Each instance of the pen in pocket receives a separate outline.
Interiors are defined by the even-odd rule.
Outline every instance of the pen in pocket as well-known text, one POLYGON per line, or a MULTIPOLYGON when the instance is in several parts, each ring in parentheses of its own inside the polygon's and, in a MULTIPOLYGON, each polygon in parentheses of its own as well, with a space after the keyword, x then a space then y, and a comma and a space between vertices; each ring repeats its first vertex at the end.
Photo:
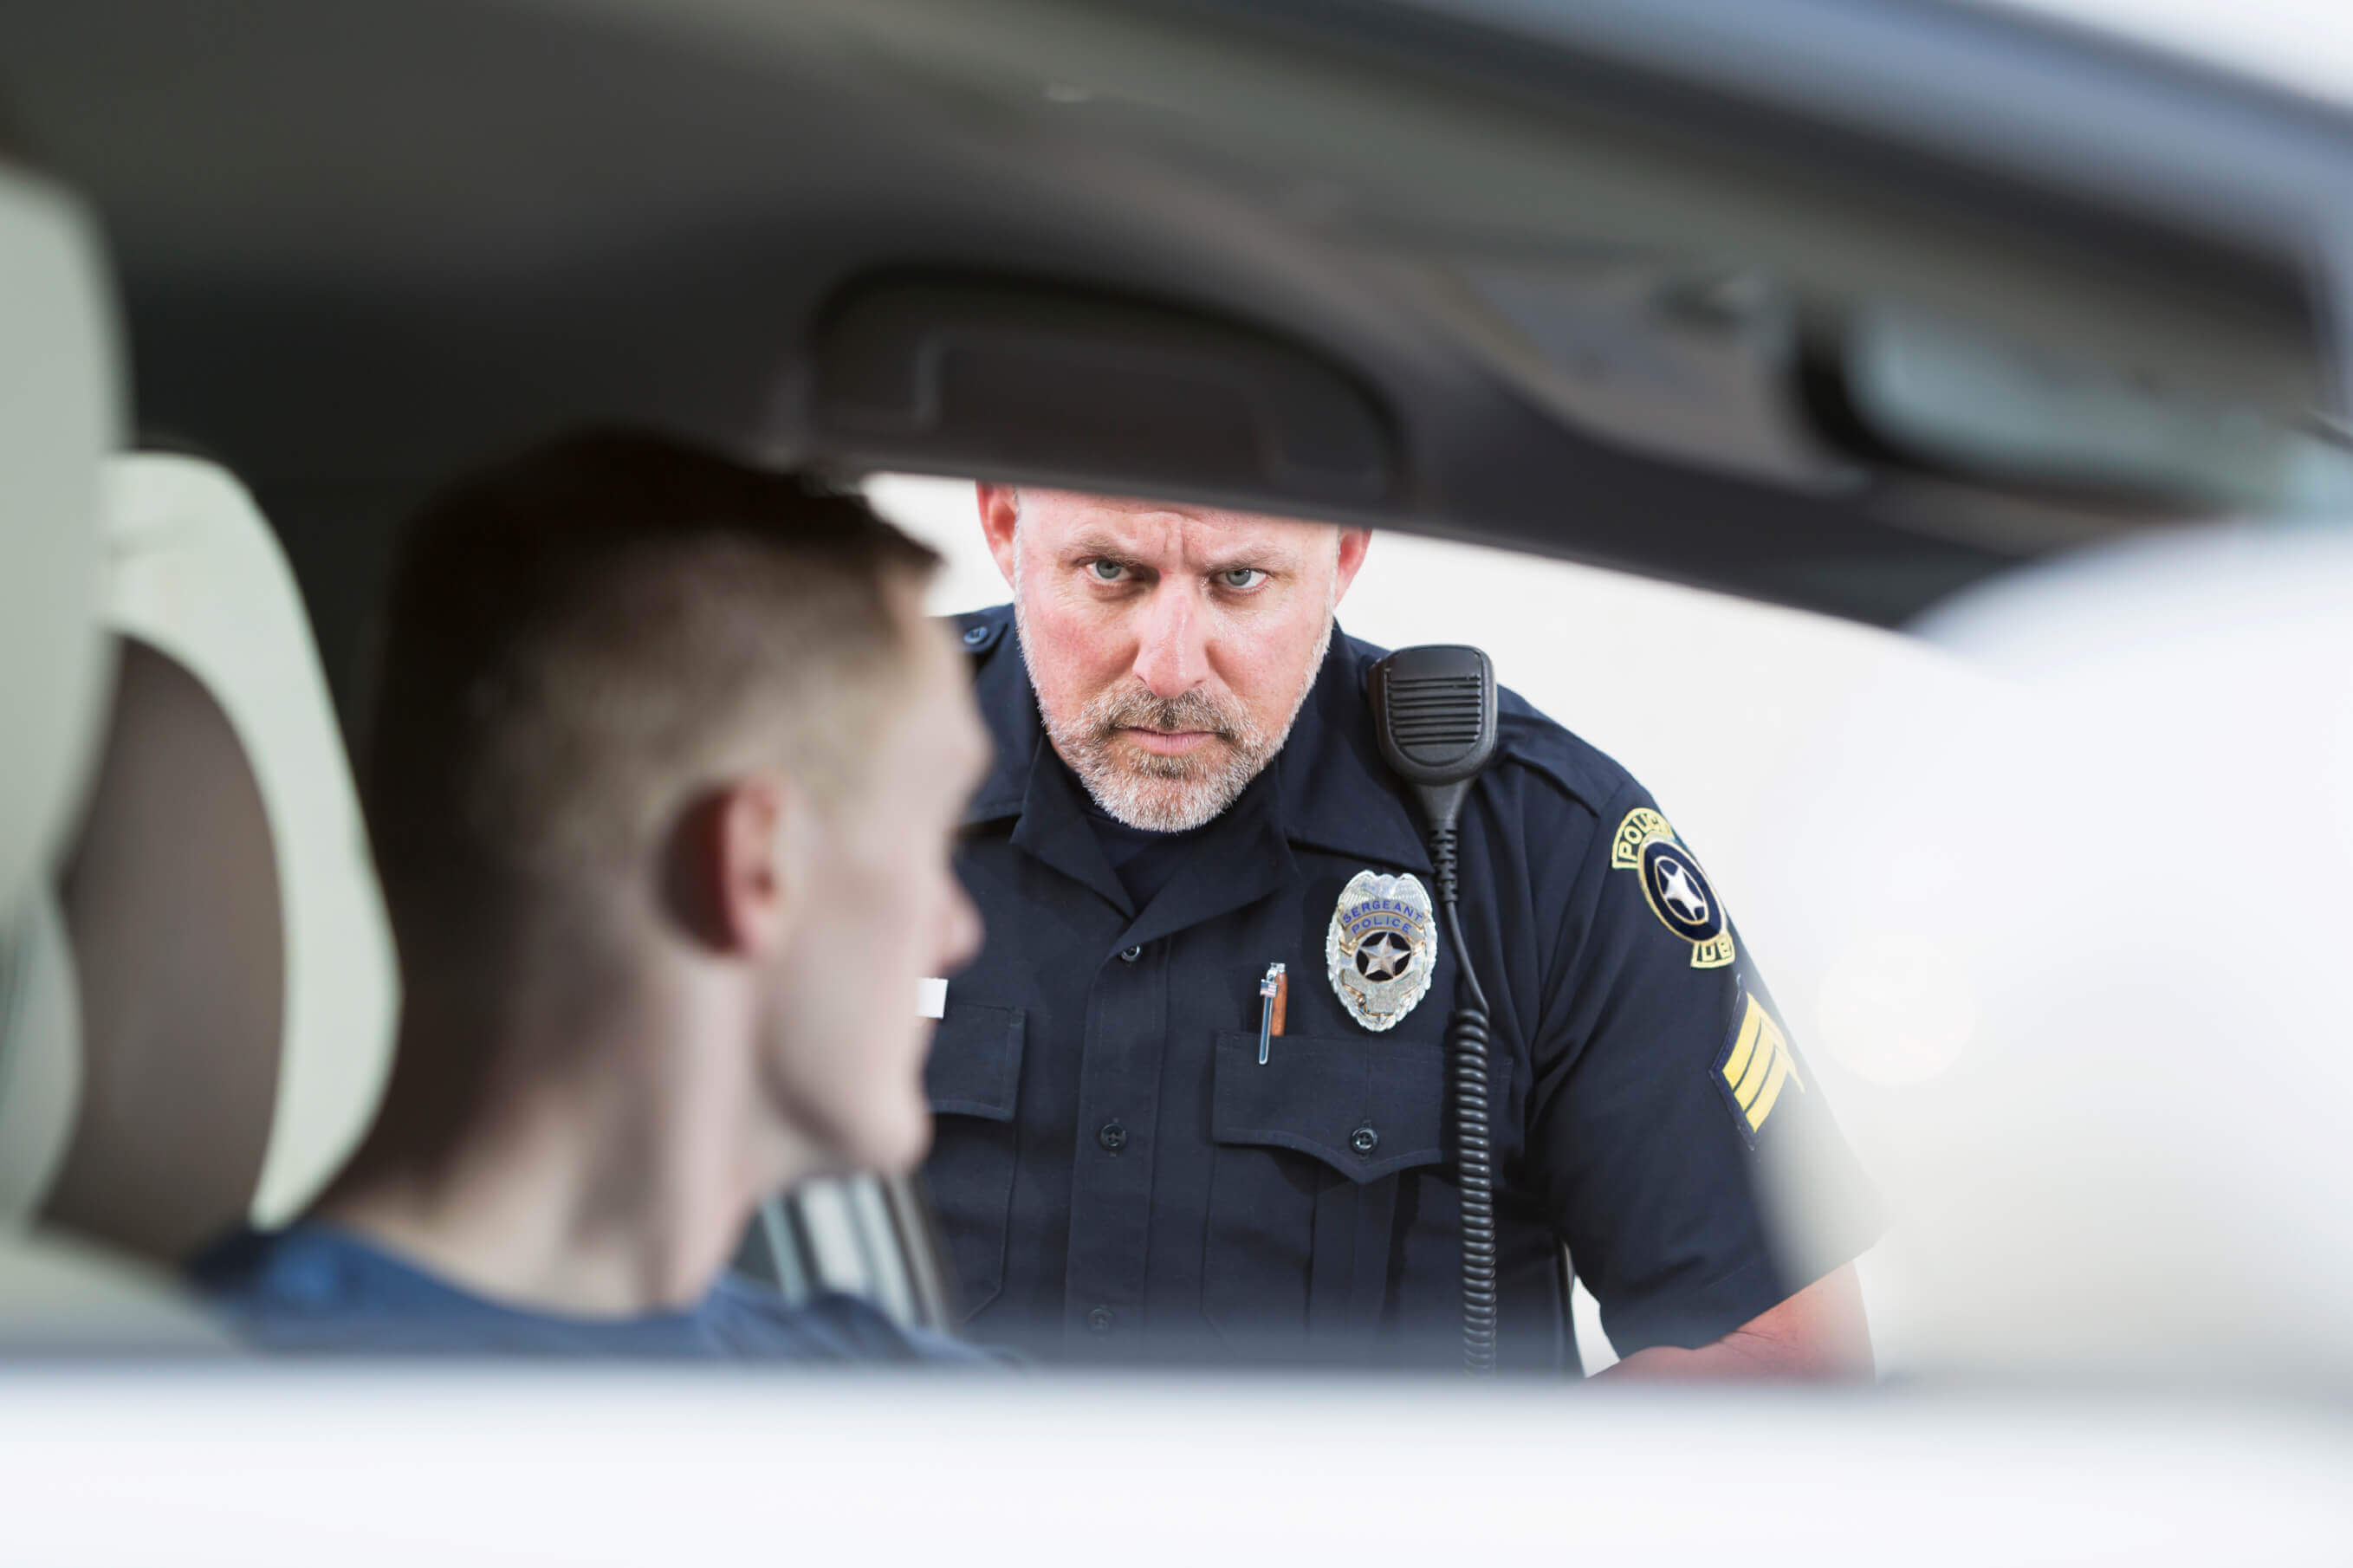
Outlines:
POLYGON ((1259 988, 1261 998, 1261 1013, 1258 1060, 1261 1065, 1268 1063, 1271 1038, 1282 1033, 1287 998, 1287 974, 1284 963, 1275 963, 1269 965, 1259 988))

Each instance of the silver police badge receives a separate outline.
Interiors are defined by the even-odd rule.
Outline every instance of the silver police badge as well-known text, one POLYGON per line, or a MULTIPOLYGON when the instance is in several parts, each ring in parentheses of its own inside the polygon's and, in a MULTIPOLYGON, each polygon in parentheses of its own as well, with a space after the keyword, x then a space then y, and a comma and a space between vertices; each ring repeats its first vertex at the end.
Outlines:
POLYGON ((1326 935, 1327 976, 1338 999, 1352 1017, 1368 1030, 1388 1031, 1412 1011, 1429 990, 1435 964, 1437 931, 1431 901, 1423 885, 1412 874, 1381 875, 1367 869, 1357 873, 1343 889, 1326 935))

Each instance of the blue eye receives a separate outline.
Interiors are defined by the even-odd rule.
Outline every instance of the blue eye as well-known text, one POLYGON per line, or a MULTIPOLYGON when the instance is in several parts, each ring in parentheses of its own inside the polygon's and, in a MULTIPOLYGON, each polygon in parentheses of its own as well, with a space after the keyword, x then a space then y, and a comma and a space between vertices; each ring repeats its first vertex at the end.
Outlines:
POLYGON ((1098 580, 1106 583, 1119 581, 1126 569, 1119 563, 1105 559, 1099 559, 1089 563, 1089 568, 1098 580))
POLYGON ((1262 569, 1243 567, 1231 569, 1218 574, 1216 579, 1220 585, 1236 590, 1247 590, 1254 587, 1267 575, 1262 569))

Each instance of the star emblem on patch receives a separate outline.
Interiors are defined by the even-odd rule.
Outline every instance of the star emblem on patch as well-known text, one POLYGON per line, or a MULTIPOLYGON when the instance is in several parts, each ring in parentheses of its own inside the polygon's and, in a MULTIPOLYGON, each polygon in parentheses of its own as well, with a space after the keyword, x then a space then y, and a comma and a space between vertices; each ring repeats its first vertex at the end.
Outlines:
POLYGON ((1412 1011, 1430 989, 1436 961, 1436 926, 1432 904, 1425 886, 1410 873, 1390 875, 1366 870, 1356 873, 1342 890, 1326 933, 1327 974, 1335 995, 1353 1019, 1370 1031, 1386 1032, 1412 1011))
POLYGON ((1612 868, 1637 872, 1647 904, 1661 922, 1676 936, 1692 944, 1692 967, 1720 968, 1735 962, 1735 944, 1726 915, 1697 862, 1659 812, 1640 806, 1627 813, 1613 838, 1612 868))
POLYGON ((1707 921, 1711 906, 1709 900, 1697 884, 1691 869, 1673 856, 1658 857, 1658 883, 1661 898, 1687 922, 1695 925, 1707 921))

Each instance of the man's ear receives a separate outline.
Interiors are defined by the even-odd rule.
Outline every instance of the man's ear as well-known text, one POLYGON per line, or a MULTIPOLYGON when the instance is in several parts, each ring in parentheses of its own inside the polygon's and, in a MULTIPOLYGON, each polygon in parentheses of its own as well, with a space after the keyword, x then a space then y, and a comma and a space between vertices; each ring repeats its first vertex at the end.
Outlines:
POLYGON ((794 854, 801 837, 796 830, 807 808, 804 795, 788 781, 775 775, 755 775, 712 789, 685 812, 671 842, 669 898, 674 916, 698 943, 714 953, 728 956, 753 956, 772 952, 786 939, 786 929, 795 911, 800 879, 794 854))
POLYGON ((1015 542, 1020 505, 1019 492, 1017 487, 980 483, 976 488, 981 525, 988 548, 1009 588, 1015 581, 1015 542))
POLYGON ((1343 529, 1340 533, 1333 602, 1335 607, 1350 588, 1363 564, 1371 538, 1371 531, 1367 529, 1343 529))

